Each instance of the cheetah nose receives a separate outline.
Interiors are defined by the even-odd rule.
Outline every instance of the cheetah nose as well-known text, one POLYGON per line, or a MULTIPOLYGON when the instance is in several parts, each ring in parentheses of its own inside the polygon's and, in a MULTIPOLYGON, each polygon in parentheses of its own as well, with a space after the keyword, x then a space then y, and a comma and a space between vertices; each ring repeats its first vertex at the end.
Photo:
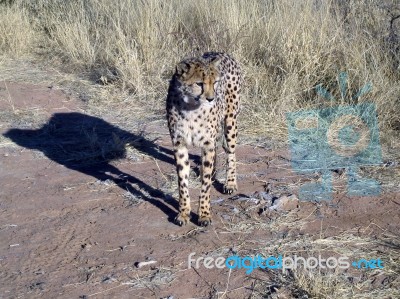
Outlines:
POLYGON ((210 102, 214 100, 214 98, 207 98, 209 97, 205 98, 210 102))

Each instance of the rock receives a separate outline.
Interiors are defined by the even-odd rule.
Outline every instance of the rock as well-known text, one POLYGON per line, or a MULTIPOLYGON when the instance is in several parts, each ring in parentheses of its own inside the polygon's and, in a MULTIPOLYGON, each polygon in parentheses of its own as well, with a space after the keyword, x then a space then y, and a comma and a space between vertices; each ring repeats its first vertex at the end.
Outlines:
POLYGON ((137 262, 136 261, 135 265, 137 268, 141 268, 145 266, 157 263, 157 261, 153 260, 149 260, 151 261, 137 262))
POLYGON ((299 200, 298 200, 297 196, 292 194, 288 196, 284 195, 278 198, 273 201, 272 206, 269 207, 269 210, 284 211, 289 211, 294 209, 298 207, 299 200))

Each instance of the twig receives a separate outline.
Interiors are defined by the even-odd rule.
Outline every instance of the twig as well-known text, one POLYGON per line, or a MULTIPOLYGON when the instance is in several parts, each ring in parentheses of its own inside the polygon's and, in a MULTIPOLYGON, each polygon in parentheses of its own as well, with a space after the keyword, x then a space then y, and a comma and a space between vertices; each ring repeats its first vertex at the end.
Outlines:
POLYGON ((157 161, 154 157, 153 159, 157 167, 165 181, 168 183, 168 180, 161 170, 157 161))
POLYGON ((5 85, 7 91, 8 97, 8 101, 12 108, 13 112, 14 114, 15 112, 15 107, 13 103, 12 98, 7 85, 6 81, 3 81, 5 85))
POLYGON ((230 267, 229 270, 227 282, 226 287, 223 293, 222 294, 221 299, 227 294, 230 280, 230 277, 232 269, 230 267))

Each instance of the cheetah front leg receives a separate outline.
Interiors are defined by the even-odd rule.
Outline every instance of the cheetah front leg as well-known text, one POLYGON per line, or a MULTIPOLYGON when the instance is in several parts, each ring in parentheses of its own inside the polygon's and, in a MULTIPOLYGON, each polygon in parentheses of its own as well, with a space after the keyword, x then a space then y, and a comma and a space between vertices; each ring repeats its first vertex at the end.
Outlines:
POLYGON ((174 149, 177 171, 178 176, 179 194, 179 213, 175 219, 175 223, 181 226, 187 224, 190 220, 190 214, 191 210, 190 203, 190 199, 188 187, 188 180, 189 176, 190 168, 188 157, 188 150, 186 146, 181 146, 174 149))
POLYGON ((202 185, 201 189, 199 211, 198 210, 199 220, 199 225, 204 226, 208 226, 211 222, 210 199, 210 190, 212 182, 212 178, 213 170, 215 166, 214 164, 216 152, 215 149, 215 145, 212 145, 202 148, 202 172, 201 170, 202 178, 202 185))

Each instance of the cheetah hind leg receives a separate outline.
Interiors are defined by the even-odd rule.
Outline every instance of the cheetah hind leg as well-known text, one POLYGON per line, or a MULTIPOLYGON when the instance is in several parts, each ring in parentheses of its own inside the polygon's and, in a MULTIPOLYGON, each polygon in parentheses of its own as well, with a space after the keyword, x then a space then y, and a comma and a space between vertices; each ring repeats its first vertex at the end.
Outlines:
POLYGON ((224 194, 233 194, 238 190, 237 186, 236 175, 236 157, 235 153, 236 145, 236 133, 237 129, 236 126, 232 126, 232 130, 229 132, 225 132, 225 135, 223 139, 223 146, 224 150, 227 155, 227 168, 226 181, 224 187, 224 194), (227 134, 233 134, 228 138, 227 134))

